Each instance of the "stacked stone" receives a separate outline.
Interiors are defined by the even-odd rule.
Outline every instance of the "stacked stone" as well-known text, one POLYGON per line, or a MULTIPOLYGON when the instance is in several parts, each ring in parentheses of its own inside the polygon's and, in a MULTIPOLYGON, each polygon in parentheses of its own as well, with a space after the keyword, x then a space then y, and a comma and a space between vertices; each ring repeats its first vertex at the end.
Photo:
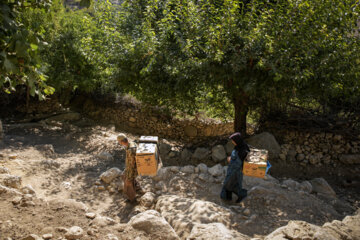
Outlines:
POLYGON ((279 158, 284 161, 292 162, 297 161, 304 165, 310 164, 311 165, 321 165, 323 164, 336 166, 340 162, 344 164, 360 164, 360 136, 355 140, 350 141, 344 138, 343 136, 331 133, 318 133, 314 134, 306 133, 301 133, 292 131, 287 133, 284 138, 285 144, 281 145, 281 153, 279 154, 279 158))
POLYGON ((113 107, 108 107, 86 104, 84 106, 84 112, 87 112, 92 118, 106 120, 116 123, 114 124, 121 128, 133 128, 133 130, 141 132, 141 134, 156 135, 163 137, 171 137, 172 139, 187 140, 185 141, 202 140, 211 137, 223 135, 230 135, 233 131, 233 123, 231 122, 225 123, 220 121, 209 119, 204 120, 195 118, 193 119, 184 119, 172 118, 152 111, 144 110, 136 106, 130 106, 119 103, 113 107))

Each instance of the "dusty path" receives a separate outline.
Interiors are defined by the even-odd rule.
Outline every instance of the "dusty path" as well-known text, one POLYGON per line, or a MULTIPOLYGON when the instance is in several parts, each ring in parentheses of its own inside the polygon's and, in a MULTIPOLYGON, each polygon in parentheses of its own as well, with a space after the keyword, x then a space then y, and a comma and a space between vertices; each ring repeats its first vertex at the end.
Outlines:
MULTIPOLYGON (((1 233, 13 239, 20 239, 30 233, 44 234, 48 232, 52 233, 54 238, 63 236, 61 228, 77 225, 82 227, 89 232, 84 239, 99 239, 109 233, 124 239, 135 239, 136 234, 124 236, 122 223, 127 223, 131 217, 142 211, 137 204, 128 203, 120 192, 111 193, 106 190, 100 190, 97 182, 101 173, 112 167, 124 168, 124 153, 116 143, 116 132, 111 128, 97 126, 84 128, 69 125, 67 126, 47 126, 36 128, 16 128, 6 132, 5 145, 1 150, 0 165, 9 169, 12 175, 22 176, 22 185, 31 185, 39 199, 34 200, 35 206, 31 208, 21 208, 7 200, 4 195, 0 200, 1 209, 0 214, 1 233), (108 224, 104 227, 93 227, 90 219, 83 216, 89 211, 104 216, 110 217, 114 223, 108 224), (102 158, 97 155, 104 151, 108 152, 114 157, 110 158, 102 158), (57 202, 65 199, 74 199, 65 204, 57 202)), ((190 204, 194 204, 191 199, 212 202, 232 211, 229 221, 229 227, 247 235, 255 237, 261 237, 286 224, 290 220, 302 220, 319 225, 335 219, 340 220, 353 210, 347 206, 337 207, 345 211, 339 211, 334 204, 325 203, 312 195, 307 194, 282 186, 278 180, 271 178, 261 182, 248 179, 244 184, 248 189, 257 186, 245 201, 240 204, 221 201, 218 196, 222 180, 216 178, 208 180, 200 179, 198 174, 181 172, 179 166, 168 170, 168 175, 156 181, 146 178, 141 181, 142 186, 145 191, 153 192, 159 197, 165 194, 177 196, 190 204), (268 192, 270 188, 276 189, 272 192, 268 192)), ((162 212, 172 224, 174 228, 177 223, 167 212, 162 212)), ((165 211, 174 211, 180 206, 174 205, 172 209, 165 211)), ((156 206, 157 210, 161 211, 162 206, 156 206)), ((196 211, 188 213, 196 216, 196 211)), ((210 218, 212 213, 204 213, 210 218)), ((133 138, 137 136, 128 135, 133 138)))

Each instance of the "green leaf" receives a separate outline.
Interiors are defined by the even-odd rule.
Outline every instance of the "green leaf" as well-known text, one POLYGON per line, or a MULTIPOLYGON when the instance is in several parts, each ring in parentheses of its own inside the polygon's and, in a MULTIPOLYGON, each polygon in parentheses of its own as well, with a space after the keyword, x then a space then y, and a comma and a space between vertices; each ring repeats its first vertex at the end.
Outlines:
POLYGON ((34 44, 30 44, 31 49, 33 50, 37 50, 38 49, 38 45, 34 44))
POLYGON ((89 8, 91 4, 91 0, 81 0, 80 5, 82 7, 89 8))
POLYGON ((28 47, 25 45, 27 44, 19 40, 16 41, 15 49, 17 57, 23 58, 27 56, 28 55, 27 52, 28 47))
POLYGON ((14 72, 16 70, 16 66, 7 58, 5 58, 4 62, 4 66, 6 70, 6 71, 10 72, 14 72))

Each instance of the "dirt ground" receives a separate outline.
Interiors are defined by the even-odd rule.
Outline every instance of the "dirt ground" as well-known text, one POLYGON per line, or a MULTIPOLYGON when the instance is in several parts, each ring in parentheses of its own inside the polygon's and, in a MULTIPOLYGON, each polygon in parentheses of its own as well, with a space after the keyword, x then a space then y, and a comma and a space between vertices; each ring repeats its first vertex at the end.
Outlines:
MULTIPOLYGON (((8 201, 9 196, 0 195, 0 239, 21 239, 33 233, 40 234, 53 233, 53 239, 61 239, 64 229, 75 225, 83 228, 88 233, 84 239, 99 239, 109 233, 124 239, 131 239, 131 236, 124 237, 124 231, 122 223, 127 223, 136 212, 137 205, 127 202, 122 193, 110 193, 106 191, 99 191, 96 183, 101 173, 112 167, 124 168, 124 151, 117 145, 116 138, 118 133, 111 127, 96 126, 78 127, 74 125, 64 125, 60 124, 51 126, 47 125, 39 126, 27 125, 19 127, 13 126, 6 129, 4 143, 0 149, 0 165, 8 168, 13 175, 22 176, 22 186, 30 184, 34 188, 37 198, 33 200, 35 205, 31 207, 23 207, 8 201), (116 222, 100 228, 91 225, 91 220, 84 215, 87 211, 112 218, 116 222), (96 156, 102 151, 107 151, 113 155, 113 159, 100 159, 96 156), (47 144, 52 145, 54 150, 45 146, 47 144), (14 155, 13 160, 8 157, 14 155), (75 199, 68 201, 63 199, 75 199)), ((187 176, 179 175, 167 184, 168 193, 184 197, 206 200, 229 208, 232 203, 225 203, 219 199, 218 195, 221 188, 221 183, 215 183, 208 187, 204 187, 201 182, 193 179, 192 185, 187 184, 187 176), (186 186, 180 188, 175 186, 186 186)), ((282 217, 281 212, 274 209, 273 213, 261 217, 272 223, 263 228, 257 228, 251 225, 233 224, 234 228, 253 237, 266 235, 278 227, 285 225, 289 218, 304 220, 318 224, 335 219, 340 219, 345 216, 331 216, 320 218, 305 217, 308 213, 304 212, 303 219, 295 217, 296 211, 292 216, 282 217), (274 219, 274 215, 280 215, 278 219, 274 219)), ((325 176, 342 200, 352 205, 355 209, 359 208, 360 193, 356 185, 344 188, 343 182, 338 178, 332 180, 330 174, 325 176)), ((274 176, 280 178, 284 177, 297 179, 311 177, 284 171, 274 171, 274 176)), ((245 202, 246 207, 254 209, 262 205, 261 201, 256 207, 254 202, 245 202)), ((240 215, 233 222, 245 223, 249 219, 240 215)), ((147 180, 141 182, 143 188, 148 188, 147 180)), ((131 139, 138 137, 128 133, 131 139)), ((289 204, 289 208, 293 207, 289 204)))

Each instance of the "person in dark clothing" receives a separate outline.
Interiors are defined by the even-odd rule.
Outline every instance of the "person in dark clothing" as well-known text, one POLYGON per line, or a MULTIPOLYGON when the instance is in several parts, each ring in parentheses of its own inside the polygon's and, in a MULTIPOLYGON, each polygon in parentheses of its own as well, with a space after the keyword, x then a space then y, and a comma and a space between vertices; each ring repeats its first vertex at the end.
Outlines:
POLYGON ((247 196, 247 190, 242 188, 243 173, 242 172, 243 167, 243 163, 247 155, 250 151, 249 147, 242 138, 240 133, 236 132, 230 136, 230 138, 235 146, 233 151, 232 151, 231 155, 228 159, 229 164, 226 175, 221 192, 220 197, 225 200, 232 200, 232 193, 235 193, 238 197, 237 202, 239 202, 247 196))

